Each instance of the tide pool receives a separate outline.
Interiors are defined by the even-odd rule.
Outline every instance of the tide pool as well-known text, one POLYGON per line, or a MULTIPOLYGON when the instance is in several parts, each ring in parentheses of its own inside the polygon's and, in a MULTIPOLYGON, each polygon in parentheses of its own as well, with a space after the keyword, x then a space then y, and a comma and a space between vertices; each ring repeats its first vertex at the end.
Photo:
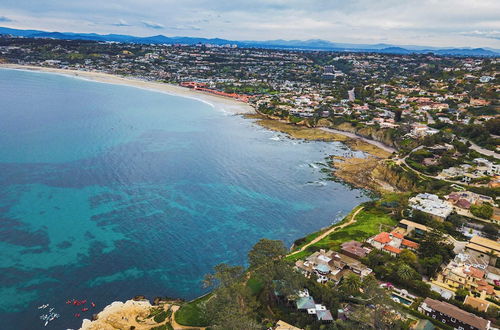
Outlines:
POLYGON ((64 303, 69 299, 86 299, 97 304, 97 308, 81 315, 87 318, 113 301, 129 299, 136 295, 180 297, 188 300, 204 293, 200 281, 217 263, 245 264, 247 252, 260 238, 281 239, 289 246, 296 239, 339 220, 356 205, 369 199, 365 192, 331 181, 325 181, 321 164, 328 155, 362 155, 338 143, 310 142, 289 139, 284 135, 261 128, 251 120, 227 114, 199 101, 130 87, 92 82, 60 75, 1 69, 0 74, 0 313, 3 329, 37 329, 43 326, 37 306, 49 303, 62 318, 48 324, 49 329, 77 328, 82 321, 73 317, 77 309, 64 303))

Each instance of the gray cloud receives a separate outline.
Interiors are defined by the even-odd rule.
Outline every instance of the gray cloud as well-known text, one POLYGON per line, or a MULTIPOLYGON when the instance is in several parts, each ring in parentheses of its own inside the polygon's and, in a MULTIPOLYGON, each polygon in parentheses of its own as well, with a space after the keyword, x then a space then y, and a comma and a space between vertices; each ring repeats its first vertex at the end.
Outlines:
POLYGON ((107 0, 68 1, 64 0, 18 0, 14 1, 0 1, 0 12, 16 21, 8 26, 29 28, 84 32, 110 33, 115 32, 139 35, 150 35, 152 30, 180 31, 189 36, 212 37, 247 40, 284 39, 322 39, 338 42, 372 43, 383 42, 399 44, 414 44, 434 46, 464 46, 500 48, 496 32, 500 30, 500 1, 496 0, 404 0, 306 0, 254 0, 250 1, 226 0, 107 0))
POLYGON ((153 29, 164 29, 165 27, 165 26, 159 23, 157 23, 149 21, 142 21, 143 25, 148 28, 153 29))
POLYGON ((500 31, 479 31, 475 30, 477 31, 463 32, 459 33, 462 35, 476 37, 490 38, 493 39, 500 40, 500 31))
POLYGON ((111 24, 111 25, 119 27, 125 27, 132 26, 125 21, 126 20, 121 19, 116 23, 111 24))
POLYGON ((5 16, 0 16, 0 22, 13 22, 13 20, 5 16))

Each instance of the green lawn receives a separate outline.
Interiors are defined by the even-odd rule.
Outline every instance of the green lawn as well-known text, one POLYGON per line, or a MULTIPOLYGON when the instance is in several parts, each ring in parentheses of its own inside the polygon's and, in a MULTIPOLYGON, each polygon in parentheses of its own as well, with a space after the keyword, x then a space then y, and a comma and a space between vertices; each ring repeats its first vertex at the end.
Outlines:
MULTIPOLYGON (((339 250, 342 243, 352 240, 362 241, 378 233, 382 224, 382 230, 388 230, 388 228, 396 225, 397 221, 392 218, 379 207, 381 202, 396 202, 400 200, 402 196, 401 194, 390 194, 385 196, 382 200, 376 202, 377 206, 373 207, 366 207, 356 215, 356 223, 347 226, 336 231, 309 247, 304 251, 287 257, 287 260, 294 261, 305 257, 311 254, 315 250, 320 249, 318 248, 339 250)), ((322 232, 317 232, 306 237, 308 243, 322 232)), ((351 214, 358 208, 356 208, 341 222, 344 222, 351 218, 351 214)))
POLYGON ((392 227, 398 223, 384 212, 374 208, 372 209, 365 209, 358 213, 356 217, 356 223, 347 226, 339 230, 334 232, 315 244, 313 245, 322 248, 339 250, 341 244, 348 241, 353 240, 362 241, 380 232, 380 224, 387 226, 382 226, 382 230, 388 230, 388 227, 392 227))
POLYGON ((182 305, 180 309, 175 313, 175 318, 176 322, 182 325, 189 326, 194 326, 203 327, 208 326, 208 323, 204 317, 202 309, 202 304, 208 300, 213 295, 209 294, 200 298, 182 305))
MULTIPOLYGON (((338 226, 350 220, 352 215, 359 207, 355 207, 354 209, 339 222, 331 226, 310 234, 303 238, 297 240, 295 241, 300 241, 300 244, 298 244, 294 247, 292 251, 296 251, 300 249, 302 247, 310 242, 323 233, 334 227, 338 226)), ((302 254, 302 252, 297 254, 297 255, 302 254)), ((296 254, 292 257, 295 258, 296 254)), ((291 258, 286 258, 289 259, 291 258)))

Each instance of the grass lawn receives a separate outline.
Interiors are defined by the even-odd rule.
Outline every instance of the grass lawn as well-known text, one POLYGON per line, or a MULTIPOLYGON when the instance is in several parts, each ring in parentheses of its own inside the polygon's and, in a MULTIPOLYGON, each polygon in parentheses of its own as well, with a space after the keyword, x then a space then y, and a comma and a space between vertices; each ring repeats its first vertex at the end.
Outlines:
POLYGON ((175 318, 176 322, 182 325, 189 326, 194 326, 203 327, 208 326, 208 322, 205 319, 203 315, 202 308, 203 303, 207 301, 213 295, 209 294, 200 298, 182 305, 180 309, 175 313, 175 318))
MULTIPOLYGON (((310 234, 303 238, 296 240, 300 242, 301 243, 295 246, 294 245, 292 252, 298 250, 302 247, 310 242, 325 232, 329 230, 333 227, 336 227, 350 220, 352 216, 352 214, 360 207, 356 207, 340 221, 337 223, 329 227, 322 229, 319 231, 310 234)), ((301 252, 296 254, 299 255, 303 253, 301 252)), ((291 260, 291 259, 287 257, 287 259, 291 260)), ((293 259, 296 260, 298 259, 293 259)))
MULTIPOLYGON (((318 242, 312 245, 304 251, 287 257, 287 260, 293 261, 304 258, 320 248, 339 250, 342 243, 352 240, 362 241, 380 232, 381 226, 383 230, 388 230, 388 228, 396 225, 397 221, 378 207, 381 202, 396 202, 404 196, 403 194, 390 194, 385 196, 382 200, 376 202, 377 206, 373 207, 366 207, 357 214, 355 223, 335 231, 318 242)), ((317 232, 306 237, 303 245, 321 234, 321 232, 317 232)), ((351 218, 351 214, 358 208, 356 208, 341 222, 344 222, 351 218)))
POLYGON ((387 227, 391 227, 397 224, 398 222, 385 213, 377 209, 363 209, 356 217, 356 223, 347 226, 329 235, 314 245, 321 248, 339 250, 342 243, 352 240, 362 241, 380 232, 380 230, 387 230, 387 227), (381 224, 386 226, 380 227, 381 224))

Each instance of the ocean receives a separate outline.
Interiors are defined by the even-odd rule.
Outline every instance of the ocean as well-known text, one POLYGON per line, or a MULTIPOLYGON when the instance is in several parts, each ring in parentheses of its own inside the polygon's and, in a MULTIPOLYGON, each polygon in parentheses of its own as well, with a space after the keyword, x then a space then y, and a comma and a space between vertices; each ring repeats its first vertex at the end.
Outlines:
POLYGON ((0 329, 37 329, 43 327, 38 306, 49 303, 62 317, 48 324, 47 329, 79 328, 83 317, 88 318, 115 300, 127 300, 137 295, 178 297, 190 300, 204 293, 200 280, 218 263, 245 265, 248 251, 260 238, 281 239, 290 247, 294 240, 339 220, 356 205, 370 199, 366 192, 326 179, 321 170, 328 155, 363 156, 340 143, 311 142, 289 139, 285 135, 262 128, 252 120, 226 113, 199 101, 131 87, 99 83, 56 74, 0 69, 0 329), (97 307, 75 318, 78 308, 65 303, 70 298, 95 302, 97 307))

